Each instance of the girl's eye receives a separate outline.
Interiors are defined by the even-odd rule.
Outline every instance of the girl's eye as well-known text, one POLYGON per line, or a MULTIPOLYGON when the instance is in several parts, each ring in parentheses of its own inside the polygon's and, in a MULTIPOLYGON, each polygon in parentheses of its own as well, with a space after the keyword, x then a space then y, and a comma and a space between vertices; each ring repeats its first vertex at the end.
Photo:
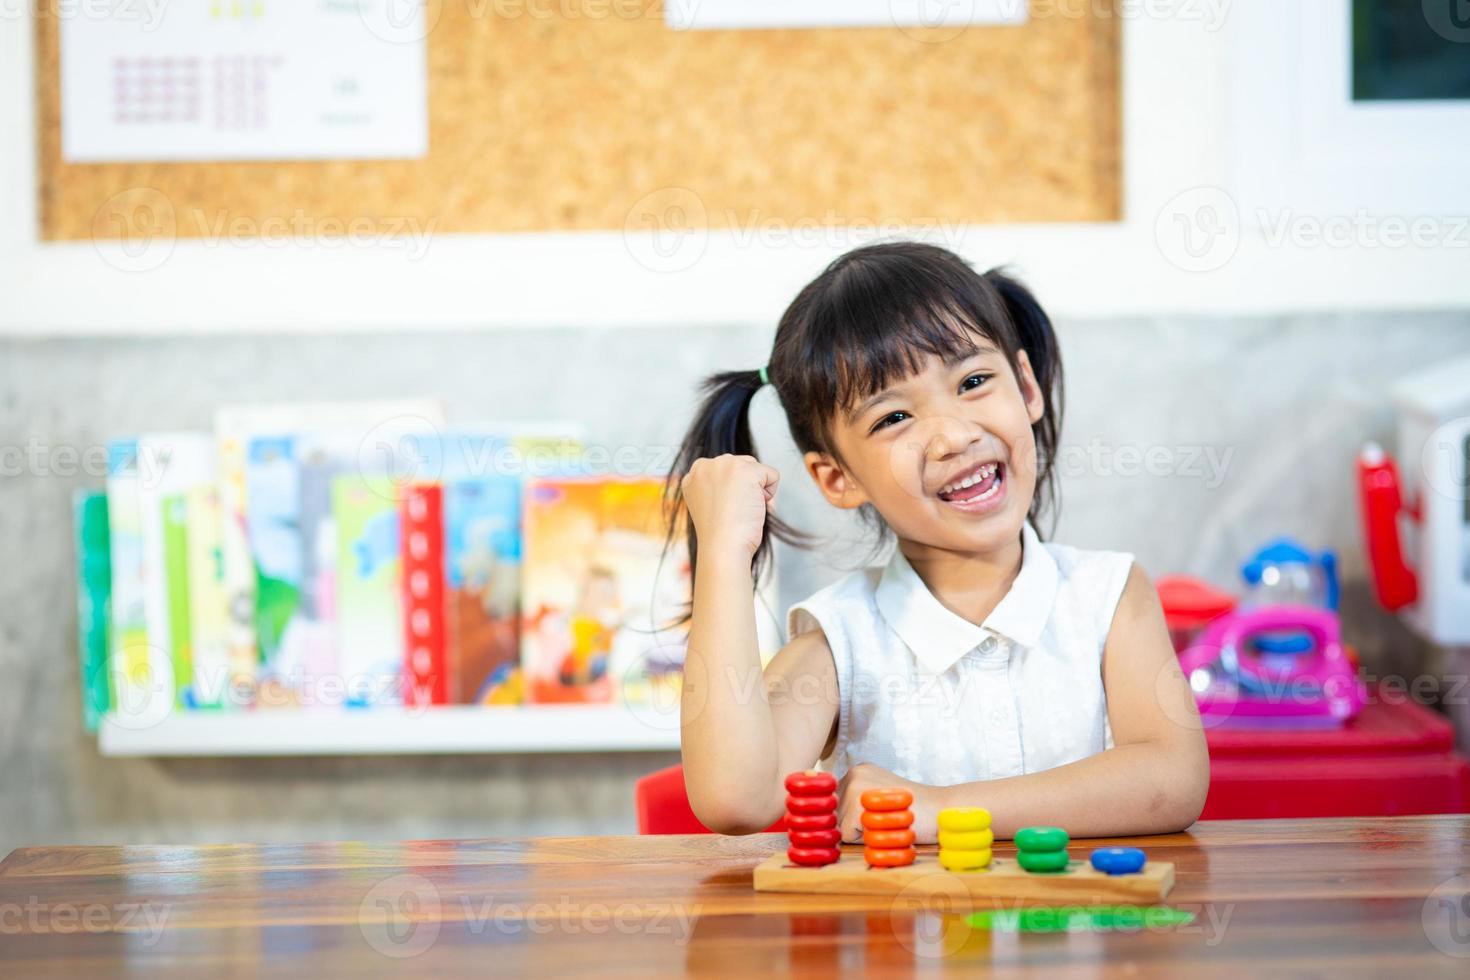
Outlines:
POLYGON ((908 413, 901 411, 895 411, 881 419, 875 424, 871 432, 876 432, 885 427, 903 420, 908 417, 908 413))
POLYGON ((961 386, 961 392, 966 391, 973 390, 983 385, 991 376, 987 374, 977 373, 966 378, 961 386))

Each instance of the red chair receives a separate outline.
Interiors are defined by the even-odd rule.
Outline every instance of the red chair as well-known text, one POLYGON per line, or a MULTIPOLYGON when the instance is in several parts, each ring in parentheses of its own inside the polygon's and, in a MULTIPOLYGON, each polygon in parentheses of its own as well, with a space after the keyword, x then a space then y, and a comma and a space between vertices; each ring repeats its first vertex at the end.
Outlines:
MULTIPOLYGON (((639 833, 647 835, 680 834, 704 834, 712 832, 699 822, 690 805, 684 781, 682 765, 674 765, 641 778, 636 782, 635 797, 639 833)), ((784 817, 768 828, 768 832, 785 832, 784 817)))

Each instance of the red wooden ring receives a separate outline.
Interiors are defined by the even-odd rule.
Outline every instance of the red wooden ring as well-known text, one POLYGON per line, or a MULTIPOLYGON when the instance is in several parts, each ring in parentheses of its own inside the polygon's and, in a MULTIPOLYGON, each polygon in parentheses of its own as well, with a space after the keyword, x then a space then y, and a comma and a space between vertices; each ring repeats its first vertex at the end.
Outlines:
POLYGON ((835 793, 837 786, 837 780, 831 773, 815 770, 793 772, 785 778, 784 785, 789 794, 801 796, 823 796, 835 793))
POLYGON ((806 849, 815 848, 828 848, 837 847, 841 841, 841 831, 835 828, 830 829, 805 831, 788 831, 790 846, 806 849))
POLYGON ((808 831, 825 830, 837 827, 837 819, 835 811, 819 814, 792 814, 788 813, 785 819, 787 830, 792 831, 808 831))
POLYGON ((837 847, 819 848, 808 848, 790 847, 787 852, 788 859, 795 864, 805 866, 821 866, 838 862, 840 858, 840 851, 837 847))
POLYGON ((786 808, 788 813, 797 814, 818 814, 834 812, 839 804, 836 795, 818 796, 800 796, 788 795, 786 799, 786 808))

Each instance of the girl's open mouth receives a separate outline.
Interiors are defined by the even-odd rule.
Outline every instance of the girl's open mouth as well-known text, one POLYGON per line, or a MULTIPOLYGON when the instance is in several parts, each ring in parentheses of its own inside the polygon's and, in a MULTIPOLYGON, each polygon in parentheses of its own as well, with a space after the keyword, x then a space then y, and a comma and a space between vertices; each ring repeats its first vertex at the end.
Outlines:
POLYGON ((937 496, 946 502, 968 508, 983 506, 999 498, 1003 490, 1005 479, 1005 465, 998 460, 978 466, 939 490, 937 496))

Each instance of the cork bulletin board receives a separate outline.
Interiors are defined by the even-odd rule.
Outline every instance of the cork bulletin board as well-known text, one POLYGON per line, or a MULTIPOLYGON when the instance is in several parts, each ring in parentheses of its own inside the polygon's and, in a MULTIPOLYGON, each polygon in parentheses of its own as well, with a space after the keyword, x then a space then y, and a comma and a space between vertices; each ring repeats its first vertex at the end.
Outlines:
POLYGON ((666 28, 659 0, 559 0, 542 4, 432 0, 438 18, 428 38, 430 149, 425 159, 376 161, 69 164, 61 156, 57 4, 62 0, 39 0, 36 31, 41 235, 51 241, 115 236, 108 205, 141 188, 166 196, 178 218, 179 238, 208 233, 184 214, 223 213, 252 220, 395 218, 432 222, 436 232, 618 230, 634 227, 640 203, 673 192, 695 200, 708 227, 755 227, 770 221, 839 225, 1108 221, 1120 219, 1119 19, 1096 13, 1097 4, 1051 4, 1022 27, 679 31, 666 28))

